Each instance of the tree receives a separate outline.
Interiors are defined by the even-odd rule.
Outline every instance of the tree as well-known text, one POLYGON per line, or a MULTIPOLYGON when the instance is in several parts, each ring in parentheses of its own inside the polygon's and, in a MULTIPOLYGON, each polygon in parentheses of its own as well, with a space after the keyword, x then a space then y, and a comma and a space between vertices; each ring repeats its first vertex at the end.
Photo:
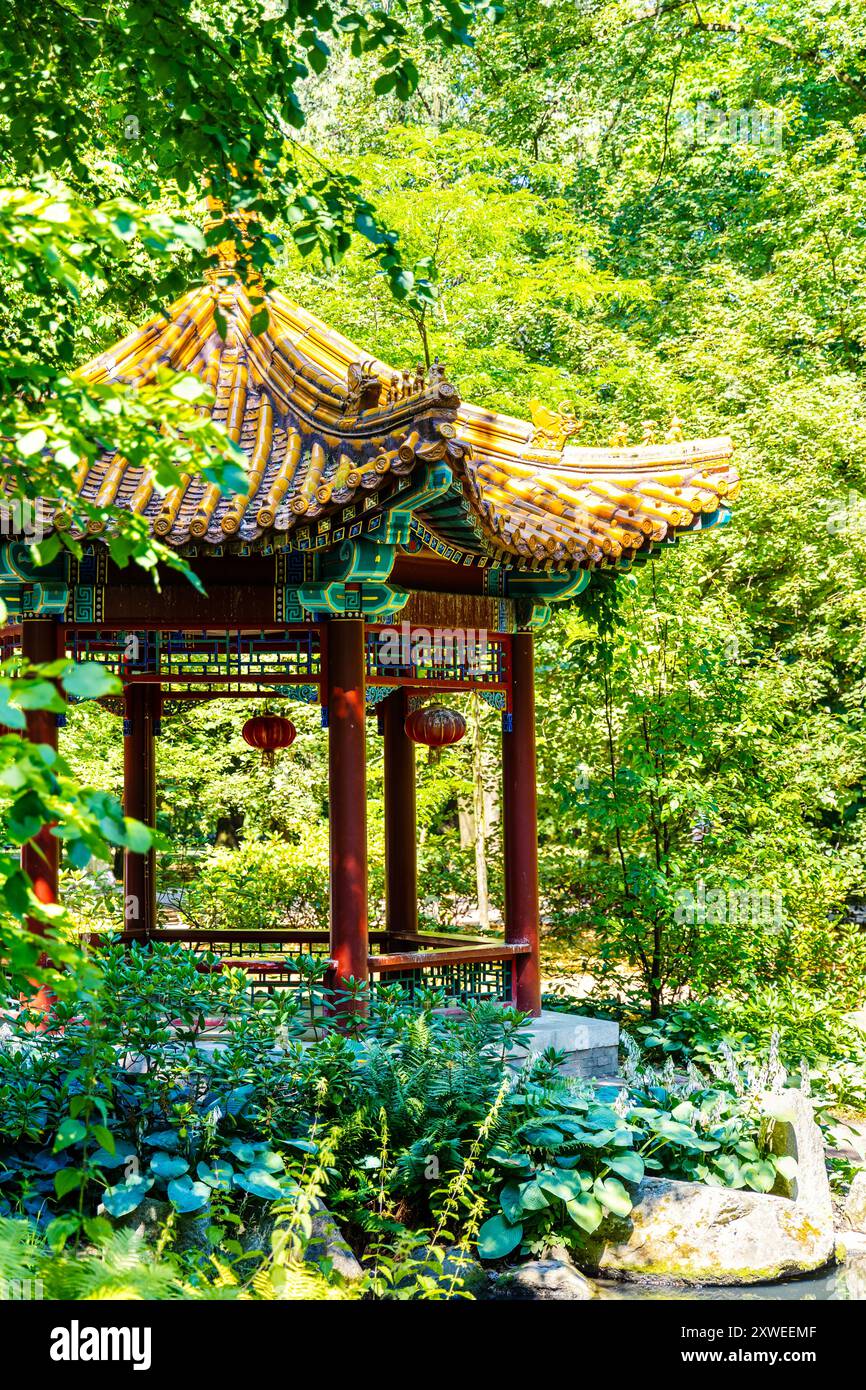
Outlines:
MULTIPOLYGON (((222 488, 241 487, 242 454, 204 411, 210 392, 197 380, 159 371, 141 390, 93 383, 69 371, 147 304, 157 316, 191 271, 201 273, 230 242, 237 268, 262 306, 254 324, 262 332, 268 323, 262 296, 276 243, 262 219, 280 215, 304 255, 316 250, 331 264, 344 254, 354 233, 364 236, 392 292, 412 305, 424 304, 432 289, 403 266, 394 234, 380 227, 353 181, 327 169, 296 137, 305 117, 299 93, 305 79, 328 66, 328 35, 348 35, 353 54, 374 53, 381 66, 376 91, 408 96, 419 81, 410 53, 413 35, 447 46, 470 41, 468 26, 489 8, 472 0, 457 0, 443 11, 431 0, 381 9, 292 3, 273 11, 256 1, 191 7, 185 0, 161 0, 157 6, 130 0, 103 9, 75 0, 35 8, 15 2, 0 15, 0 116, 5 126, 0 191, 0 273, 6 346, 0 354, 0 433, 9 442, 3 463, 6 511, 19 520, 47 497, 58 511, 53 535, 24 538, 40 568, 81 549, 68 530, 72 516, 99 529, 116 564, 137 563, 158 578, 159 564, 175 565, 197 583, 187 564, 151 538, 141 517, 80 501, 76 482, 98 454, 115 453, 148 468, 160 490, 197 471, 222 488), (215 210, 203 232, 199 204, 204 191, 211 193, 215 210)), ((109 843, 146 845, 145 829, 123 819, 115 800, 76 789, 68 765, 7 735, 0 742, 5 838, 17 844, 51 821, 74 862, 109 843)), ((54 931, 33 935, 22 918, 48 925, 53 915, 35 901, 12 855, 0 858, 0 951, 9 991, 29 984, 40 956, 69 966, 76 957, 54 931)), ((41 672, 7 665, 0 687, 7 727, 24 728, 24 709, 63 710, 54 679, 66 693, 104 694, 115 687, 87 667, 81 675, 66 662, 41 672)))

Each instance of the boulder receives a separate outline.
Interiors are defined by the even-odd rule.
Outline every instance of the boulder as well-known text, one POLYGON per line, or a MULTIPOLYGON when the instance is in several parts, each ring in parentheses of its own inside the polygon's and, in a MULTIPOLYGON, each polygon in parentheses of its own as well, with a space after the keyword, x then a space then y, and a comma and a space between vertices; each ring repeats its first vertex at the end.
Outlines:
POLYGON ((821 1215, 822 1219, 832 1220, 832 1196, 826 1166, 823 1136, 814 1119, 814 1112, 811 1100, 801 1092, 792 1088, 772 1098, 777 1103, 781 1100, 784 1107, 784 1117, 770 1121, 767 1138, 770 1151, 778 1156, 791 1156, 797 1163, 797 1173, 791 1180, 779 1177, 773 1190, 776 1195, 786 1196, 799 1205, 807 1207, 821 1215))
POLYGON ((840 1264, 853 1259, 866 1258, 866 1234, 848 1229, 840 1230, 835 1231, 836 1240, 835 1247, 835 1259, 840 1264))
POLYGON ((206 1232, 213 1218, 207 1213, 177 1214, 169 1201, 148 1195, 134 1211, 121 1218, 111 1218, 100 1203, 97 1214, 108 1218, 114 1230, 132 1230, 150 1244, 156 1244, 170 1218, 174 1218, 173 1248, 180 1252, 200 1252, 209 1253, 213 1248, 206 1232))
POLYGON ((479 1299, 487 1296, 488 1278, 487 1272, 480 1263, 459 1246, 418 1246, 411 1251, 411 1258, 416 1267, 397 1281, 396 1288, 407 1289, 414 1285, 416 1275, 422 1274, 444 1288, 450 1297, 461 1299, 467 1292, 472 1298, 479 1299))
POLYGON ((852 1230, 866 1234, 866 1171, 861 1170, 855 1176, 845 1200, 844 1209, 845 1224, 852 1230))
POLYGON ((353 1282, 364 1277, 364 1272, 331 1213, 324 1205, 320 1205, 312 1218, 312 1234, 304 1256, 305 1262, 309 1264, 320 1264, 325 1260, 330 1261, 332 1270, 346 1281, 353 1282))
POLYGON ((691 1284, 751 1284, 794 1276, 823 1267, 833 1257, 834 1243, 833 1225, 809 1209, 782 1197, 672 1180, 645 1178, 637 1189, 634 1209, 628 1219, 608 1221, 601 1234, 587 1239, 585 1267, 594 1272, 634 1278, 656 1277, 691 1284))
POLYGON ((584 1269, 626 1279, 654 1278, 688 1284, 736 1285, 758 1283, 803 1274, 823 1267, 833 1258, 835 1243, 830 1189, 824 1161, 820 1131, 815 1124, 810 1101, 796 1091, 785 1095, 787 1119, 776 1119, 770 1141, 776 1152, 796 1157, 799 1167, 789 1197, 673 1180, 647 1177, 637 1186, 633 1210, 627 1219, 608 1218, 597 1234, 584 1239, 580 1261, 584 1269))
POLYGON ((847 1256, 842 1271, 846 1291, 850 1300, 860 1301, 866 1299, 866 1252, 847 1256))
POLYGON ((546 1259, 525 1263, 496 1273, 492 1278, 489 1298, 496 1300, 544 1301, 548 1300, 569 1301, 586 1301, 597 1297, 596 1287, 568 1261, 560 1259, 546 1259))
MULTIPOLYGON (((329 1259, 333 1271, 345 1280, 354 1281, 363 1277, 363 1271, 329 1210, 319 1202, 312 1216, 312 1232, 304 1257, 305 1263, 319 1265, 329 1259)), ((148 1195, 135 1211, 121 1218, 108 1218, 115 1230, 131 1229, 151 1243, 156 1243, 173 1211, 170 1201, 148 1195)), ((174 1213, 174 1248, 179 1251, 211 1253, 213 1246, 206 1234, 214 1219, 209 1212, 184 1215, 174 1213)), ((245 1253, 269 1256, 276 1217, 263 1207, 246 1218, 236 1234, 245 1253)), ((104 1207, 100 1206, 99 1215, 109 1217, 104 1207)))
MULTIPOLYGON (((304 1253, 304 1263, 321 1266, 326 1260, 330 1262, 332 1271, 346 1281, 353 1282, 364 1277, 364 1273, 330 1211, 321 1202, 317 1202, 311 1221, 312 1228, 309 1242, 304 1253)), ((244 1252, 268 1254, 271 1250, 271 1242, 277 1218, 269 1211, 265 1210, 244 1221, 239 1233, 239 1239, 244 1252)))

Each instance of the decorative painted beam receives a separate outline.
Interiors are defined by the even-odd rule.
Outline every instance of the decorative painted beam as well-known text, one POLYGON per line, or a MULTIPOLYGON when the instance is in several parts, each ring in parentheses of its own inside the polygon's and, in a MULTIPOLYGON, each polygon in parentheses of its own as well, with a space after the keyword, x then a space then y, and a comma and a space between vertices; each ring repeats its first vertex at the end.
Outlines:
POLYGON ((316 567, 319 573, 315 582, 304 583, 298 590, 298 599, 304 610, 312 616, 318 614, 349 616, 379 617, 400 611, 409 598, 408 591, 398 589, 387 583, 396 557, 396 545, 361 537, 352 541, 345 541, 337 552, 318 557, 316 567))
POLYGON ((49 565, 37 566, 30 543, 18 541, 8 541, 0 546, 0 596, 5 604, 9 619, 63 617, 69 600, 68 555, 62 552, 49 565))
POLYGON ((518 630, 529 632, 539 631, 546 626, 551 617, 551 605, 567 601, 577 596, 585 590, 591 581, 591 572, 587 570, 578 570, 569 574, 557 575, 541 572, 506 573, 505 583, 508 596, 517 600, 516 615, 518 630))

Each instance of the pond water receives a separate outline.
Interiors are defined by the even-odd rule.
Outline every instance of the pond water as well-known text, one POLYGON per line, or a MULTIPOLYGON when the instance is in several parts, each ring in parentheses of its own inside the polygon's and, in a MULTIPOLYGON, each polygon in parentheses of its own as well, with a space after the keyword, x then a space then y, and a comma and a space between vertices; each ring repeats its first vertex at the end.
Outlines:
POLYGON ((658 1288, 596 1280, 603 1298, 623 1301, 652 1300, 748 1301, 847 1300, 866 1298, 866 1280, 861 1268, 838 1266, 822 1274, 788 1282, 740 1287, 658 1288))

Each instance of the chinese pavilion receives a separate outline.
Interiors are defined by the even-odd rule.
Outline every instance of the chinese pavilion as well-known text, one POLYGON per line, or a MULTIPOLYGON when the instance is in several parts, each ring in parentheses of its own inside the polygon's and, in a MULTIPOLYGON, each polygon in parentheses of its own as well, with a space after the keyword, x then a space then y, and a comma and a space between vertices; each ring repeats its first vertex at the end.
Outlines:
MULTIPOLYGON (((164 717, 180 714, 189 700, 270 694, 320 705, 329 746, 330 932, 218 932, 215 940, 266 979, 280 976, 280 952, 288 940, 329 955, 333 980, 435 980, 452 996, 486 993, 536 1013, 540 1009, 533 638, 555 605, 580 595, 599 570, 628 568, 681 535, 723 522, 739 487, 727 437, 685 441, 678 420, 657 443, 650 425, 634 447, 622 429, 606 449, 575 444, 580 426, 567 405, 551 411, 534 402, 531 423, 464 403, 440 365, 397 373, 274 291, 267 295, 268 328, 252 332, 253 305, 240 281, 228 272, 191 292, 82 370, 87 380, 144 385, 162 365, 197 375, 215 391, 212 413, 247 456, 245 491, 227 496, 197 475, 163 495, 146 469, 111 454, 80 470, 76 484, 83 501, 136 512, 162 541, 194 560, 205 594, 168 568, 158 595, 147 576, 114 569, 100 535, 106 522, 54 511, 53 524, 83 540, 83 559, 63 552, 51 566, 36 570, 27 545, 8 541, 0 553, 0 590, 11 612, 5 643, 36 663, 68 655, 107 663, 123 681, 124 812, 153 825, 156 811, 155 736, 164 717), (414 745, 404 729, 407 715, 433 696, 475 689, 502 714, 505 943, 418 932, 414 745), (368 934, 365 745, 371 712, 384 738, 386 929, 368 934), (384 660, 381 632, 397 622, 403 630, 468 630, 485 635, 482 661, 445 652, 384 660)), ((157 929, 154 855, 125 852, 126 936, 194 936, 179 929, 157 929)), ((45 830, 24 851, 25 866, 43 900, 56 896, 59 842, 45 830)), ((56 745, 56 715, 30 714, 29 737, 56 745)))

